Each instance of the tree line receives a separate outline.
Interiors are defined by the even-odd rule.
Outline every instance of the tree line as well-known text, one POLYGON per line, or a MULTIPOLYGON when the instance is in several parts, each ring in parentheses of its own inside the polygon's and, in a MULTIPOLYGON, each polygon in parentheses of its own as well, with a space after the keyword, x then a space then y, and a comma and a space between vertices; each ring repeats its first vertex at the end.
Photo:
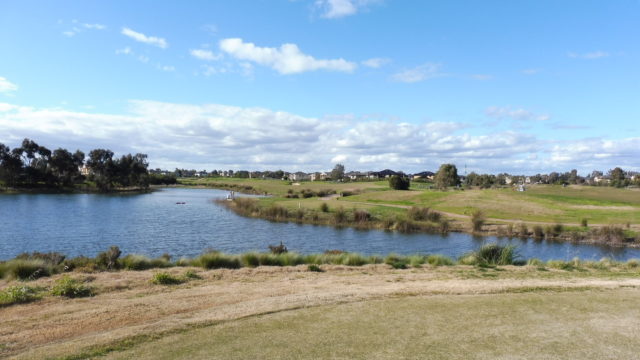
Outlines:
POLYGON ((104 149, 95 149, 90 151, 87 158, 84 152, 77 150, 73 153, 66 149, 60 148, 52 151, 30 139, 24 139, 21 146, 12 149, 0 142, 0 185, 17 188, 71 188, 88 181, 101 191, 108 191, 123 187, 133 187, 146 188, 154 179, 149 176, 147 154, 127 154, 120 157, 114 157, 114 153, 110 150, 104 149), (83 175, 81 171, 84 165, 88 170, 87 175, 83 175))

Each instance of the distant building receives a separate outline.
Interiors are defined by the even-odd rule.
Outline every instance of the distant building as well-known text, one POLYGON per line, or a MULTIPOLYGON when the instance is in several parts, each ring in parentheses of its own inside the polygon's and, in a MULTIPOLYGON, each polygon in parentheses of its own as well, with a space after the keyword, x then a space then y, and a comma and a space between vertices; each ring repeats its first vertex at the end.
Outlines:
POLYGON ((313 181, 321 181, 326 180, 328 176, 326 172, 315 172, 310 175, 310 180, 313 181))
POLYGON ((84 176, 88 176, 91 172, 90 167, 84 165, 81 167, 79 167, 79 172, 84 176))
POLYGON ((298 171, 300 172, 291 173, 289 176, 289 179, 295 181, 307 181, 311 179, 311 177, 309 174, 302 172, 298 171))

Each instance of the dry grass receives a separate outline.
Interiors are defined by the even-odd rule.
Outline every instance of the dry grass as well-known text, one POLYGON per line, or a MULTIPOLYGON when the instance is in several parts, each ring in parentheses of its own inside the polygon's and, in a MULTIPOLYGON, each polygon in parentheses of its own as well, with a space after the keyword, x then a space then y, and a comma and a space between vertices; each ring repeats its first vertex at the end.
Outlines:
MULTIPOLYGON (((17 355, 21 358, 37 358, 75 354, 108 344, 119 344, 124 340, 197 326, 238 319, 249 316, 292 309, 399 296, 449 294, 484 294, 526 291, 533 289, 612 288, 640 286, 637 269, 616 271, 613 280, 610 272, 590 268, 580 272, 569 272, 551 268, 544 272, 537 271, 535 267, 505 267, 506 271, 459 266, 433 268, 429 265, 405 270, 394 270, 390 266, 381 264, 358 267, 322 265, 323 273, 310 272, 305 265, 293 267, 267 267, 198 271, 202 278, 169 287, 153 285, 150 281, 155 271, 129 271, 97 273, 91 276, 90 282, 96 293, 95 297, 79 299, 64 299, 49 297, 34 303, 18 305, 0 309, 0 356, 17 355)), ((32 282, 34 286, 51 287, 59 275, 32 282)), ((170 268, 165 271, 177 277, 182 276, 186 268, 170 268)), ((0 284, 0 289, 15 284, 4 280, 0 284)))

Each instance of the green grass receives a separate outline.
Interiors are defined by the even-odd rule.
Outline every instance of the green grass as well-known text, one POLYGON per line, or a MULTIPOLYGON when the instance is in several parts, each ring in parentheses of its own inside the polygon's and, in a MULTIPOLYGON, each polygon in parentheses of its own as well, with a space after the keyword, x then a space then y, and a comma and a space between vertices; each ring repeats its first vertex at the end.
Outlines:
POLYGON ((85 297, 92 296, 94 293, 93 289, 82 282, 67 275, 66 275, 56 281, 50 292, 53 296, 62 296, 72 298, 85 297))
POLYGON ((166 272, 160 272, 155 274, 154 274, 151 280, 152 283, 158 285, 176 285, 185 282, 185 280, 181 278, 177 277, 166 272))
POLYGON ((0 307, 23 303, 28 303, 40 299, 42 290, 41 288, 24 285, 16 285, 4 289, 0 291, 0 307))
POLYGON ((110 354, 112 359, 173 359, 178 358, 201 359, 235 359, 254 358, 307 359, 333 358, 346 359, 396 359, 400 358, 461 359, 531 358, 566 359, 590 358, 594 359, 635 358, 640 349, 636 336, 640 328, 636 320, 640 315, 638 306, 632 306, 640 301, 640 293, 634 290, 593 291, 581 287, 579 294, 573 291, 561 292, 543 288, 523 288, 520 293, 463 296, 445 295, 430 297, 408 297, 307 308, 252 317, 136 342, 125 351, 110 354))

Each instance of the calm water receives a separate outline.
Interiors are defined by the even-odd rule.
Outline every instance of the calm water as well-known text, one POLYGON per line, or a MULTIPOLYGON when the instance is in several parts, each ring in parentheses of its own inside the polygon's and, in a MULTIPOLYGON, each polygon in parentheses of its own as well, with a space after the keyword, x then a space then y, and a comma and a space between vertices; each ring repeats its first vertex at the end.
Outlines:
POLYGON ((609 257, 621 260, 640 257, 640 249, 630 249, 515 239, 475 238, 466 234, 452 233, 447 236, 420 234, 404 234, 380 231, 367 231, 285 223, 277 223, 240 217, 216 204, 211 200, 227 196, 225 191, 202 189, 166 189, 143 195, 52 194, 34 195, 0 195, 0 259, 11 258, 23 252, 38 251, 42 252, 57 251, 71 256, 82 255, 93 256, 112 245, 118 245, 125 254, 134 253, 156 256, 166 253, 176 256, 194 256, 209 248, 234 253, 256 250, 265 251, 269 244, 276 244, 282 240, 290 250, 304 253, 321 252, 331 248, 368 254, 386 254, 392 252, 403 254, 422 253, 435 253, 456 257, 480 246, 483 242, 494 241, 518 245, 518 254, 526 258, 536 257, 544 260, 573 258, 594 259, 609 257), (181 206, 175 202, 187 202, 181 206))

